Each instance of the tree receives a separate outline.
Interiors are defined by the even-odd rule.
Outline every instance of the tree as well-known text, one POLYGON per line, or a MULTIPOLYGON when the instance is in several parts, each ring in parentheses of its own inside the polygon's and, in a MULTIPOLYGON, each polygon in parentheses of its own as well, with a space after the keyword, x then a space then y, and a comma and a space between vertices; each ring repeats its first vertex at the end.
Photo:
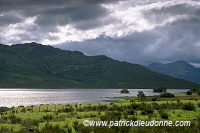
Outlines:
POLYGON ((188 95, 192 95, 192 91, 187 91, 186 94, 188 95))
POLYGON ((124 93, 128 93, 130 92, 126 89, 123 89, 119 92, 124 93))
POLYGON ((154 92, 166 92, 168 90, 166 88, 162 87, 158 88, 154 88, 153 91, 154 92))
POLYGON ((146 98, 146 96, 143 91, 138 91, 137 98, 142 101, 146 98))
POLYGON ((189 90, 192 92, 199 92, 200 90, 200 88, 195 87, 195 88, 189 90))
POLYGON ((167 92, 163 92, 165 93, 161 93, 160 96, 161 97, 175 97, 175 95, 171 93, 167 92))

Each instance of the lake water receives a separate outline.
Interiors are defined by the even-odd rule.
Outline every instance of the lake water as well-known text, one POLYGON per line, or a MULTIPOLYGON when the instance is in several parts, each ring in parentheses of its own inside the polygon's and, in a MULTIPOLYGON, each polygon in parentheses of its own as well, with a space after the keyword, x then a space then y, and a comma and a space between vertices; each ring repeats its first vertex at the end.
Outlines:
MULTIPOLYGON (((106 101, 102 101, 109 99, 105 97, 133 96, 137 96, 138 91, 143 91, 146 95, 147 96, 157 95, 160 93, 154 93, 153 94, 152 89, 129 89, 130 94, 121 94, 118 92, 122 89, 0 89, 0 106, 9 107, 15 106, 16 107, 21 105, 26 106, 44 104, 77 104, 81 102, 82 103, 103 103, 106 101)), ((188 90, 189 89, 169 89, 166 91, 173 93, 184 92, 188 90)))

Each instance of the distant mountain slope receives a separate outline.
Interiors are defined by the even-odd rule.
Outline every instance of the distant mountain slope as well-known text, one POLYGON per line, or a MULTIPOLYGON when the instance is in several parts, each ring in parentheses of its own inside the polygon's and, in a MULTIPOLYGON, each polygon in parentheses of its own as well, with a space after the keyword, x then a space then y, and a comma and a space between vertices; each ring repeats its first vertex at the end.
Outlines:
POLYGON ((10 46, 4 45, 0 45, 0 88, 152 88, 156 87, 177 88, 192 88, 198 85, 193 83, 153 72, 139 65, 123 62, 117 61, 102 55, 100 56, 84 56, 81 52, 73 51, 68 51, 55 48, 51 46, 47 46, 39 44, 33 43, 29 43, 27 44, 19 44, 10 46))
POLYGON ((183 79, 196 83, 200 84, 200 69, 197 68, 184 61, 180 61, 182 60, 174 62, 173 63, 163 64, 157 63, 153 63, 147 67, 151 70, 162 74, 164 74, 178 78, 183 79))

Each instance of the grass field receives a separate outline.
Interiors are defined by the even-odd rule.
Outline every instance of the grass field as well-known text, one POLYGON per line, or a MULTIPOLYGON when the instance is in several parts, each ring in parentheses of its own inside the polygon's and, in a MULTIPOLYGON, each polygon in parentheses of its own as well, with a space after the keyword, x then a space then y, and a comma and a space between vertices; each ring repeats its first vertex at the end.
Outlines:
POLYGON ((145 99, 145 101, 140 101, 135 97, 119 97, 116 101, 116 98, 112 98, 108 101, 111 103, 91 104, 84 104, 80 105, 76 104, 58 105, 42 105, 25 107, 7 108, 0 107, 1 116, 0 114, 0 133, 11 133, 16 132, 25 133, 29 132, 44 133, 63 133, 78 132, 82 133, 95 132, 105 132, 113 133, 120 132, 157 133, 163 132, 168 133, 175 133, 179 132, 184 133, 188 132, 192 133, 196 133, 200 132, 200 96, 196 95, 190 96, 177 96, 173 98, 161 98, 157 96, 155 97, 150 96, 145 99), (106 121, 131 120, 135 121, 138 120, 153 121, 151 120, 164 121, 191 121, 191 126, 173 126, 171 127, 167 126, 163 126, 159 127, 153 126, 144 127, 140 126, 133 126, 129 127, 123 126, 108 127, 102 126, 94 126, 86 127, 82 125, 84 120, 98 121, 99 120, 106 121), (156 99, 156 101, 152 101, 153 98, 156 99), (118 100, 119 98, 124 100, 118 100))

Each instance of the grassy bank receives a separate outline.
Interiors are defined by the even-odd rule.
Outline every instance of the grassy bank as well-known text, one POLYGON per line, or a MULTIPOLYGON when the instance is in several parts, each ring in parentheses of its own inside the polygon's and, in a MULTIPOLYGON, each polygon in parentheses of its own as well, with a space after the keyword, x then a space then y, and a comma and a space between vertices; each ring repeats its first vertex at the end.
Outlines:
POLYGON ((44 133, 58 133, 77 132, 81 132, 85 133, 90 132, 109 132, 113 133, 120 132, 157 133, 164 132, 168 133, 183 132, 200 132, 200 96, 195 95, 193 96, 177 96, 173 98, 148 97, 142 102, 137 100, 136 97, 120 97, 121 100, 116 100, 116 98, 111 98, 110 103, 92 104, 84 104, 50 105, 42 105, 25 107, 7 108, 1 108, 0 125, 0 133, 11 133, 16 132, 25 133, 29 132, 44 133), (128 120, 132 120, 134 121, 139 120, 152 121, 150 120, 167 121, 190 121, 192 122, 190 126, 186 126, 160 127, 130 127, 118 126, 109 128, 109 127, 94 126, 90 127, 86 127, 82 124, 84 120, 98 120, 107 121, 128 120), (156 99, 156 101, 152 101, 153 98, 156 99))

